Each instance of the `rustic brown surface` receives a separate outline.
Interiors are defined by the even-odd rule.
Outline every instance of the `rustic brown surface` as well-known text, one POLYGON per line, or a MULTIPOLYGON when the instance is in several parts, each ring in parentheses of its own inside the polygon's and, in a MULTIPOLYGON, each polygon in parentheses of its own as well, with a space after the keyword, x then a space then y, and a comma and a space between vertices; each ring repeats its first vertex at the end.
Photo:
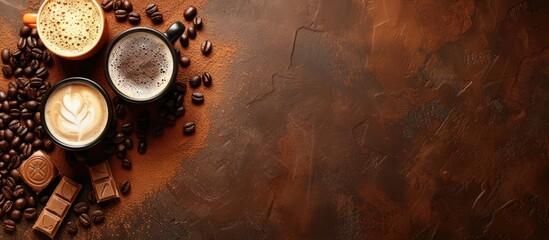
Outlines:
MULTIPOLYGON (((152 139, 146 157, 131 151, 134 169, 124 172, 115 158, 110 161, 117 182, 128 179, 132 182, 132 193, 117 202, 102 206, 108 216, 104 224, 79 231, 77 239, 440 239, 545 239, 549 234, 549 110, 549 2, 542 0, 458 0, 427 0, 409 1, 387 0, 318 0, 288 1, 246 0, 178 1, 159 2, 167 23, 154 27, 163 31, 171 21, 181 20, 184 9, 192 4, 198 7, 206 28, 185 52, 193 62, 191 68, 181 71, 180 80, 206 70, 212 73, 215 85, 210 89, 198 89, 206 94, 206 105, 194 108, 186 96, 187 116, 160 139, 152 139), (215 44, 212 56, 204 59, 199 53, 199 43, 208 38, 215 44), (181 136, 182 124, 187 121, 197 121, 197 134, 190 138, 181 136)), ((0 48, 14 47, 22 13, 39 8, 38 1, 0 0, 0 48)), ((75 75, 91 77, 106 87, 102 69, 103 54, 83 62, 56 61, 49 81, 75 75)), ((84 170, 64 163, 63 152, 58 149, 54 156, 62 171, 83 183, 88 180, 84 170)), ((29 228, 32 224, 22 220, 15 235, 0 235, 19 239, 40 238, 29 228)), ((109 19, 111 37, 132 25, 116 23, 111 12, 109 19)), ((142 25, 153 26, 143 13, 146 1, 134 1, 134 7, 143 17, 142 25)), ((8 81, 2 80, 0 86, 5 89, 8 81)), ((61 237, 70 238, 63 230, 61 237)))

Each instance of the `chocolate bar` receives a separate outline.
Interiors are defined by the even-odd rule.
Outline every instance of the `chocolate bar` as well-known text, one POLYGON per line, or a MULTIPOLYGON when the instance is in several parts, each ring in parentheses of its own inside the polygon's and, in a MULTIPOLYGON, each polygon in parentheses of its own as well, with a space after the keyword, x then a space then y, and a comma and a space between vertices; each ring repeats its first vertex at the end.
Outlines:
POLYGON ((67 214, 69 210, 71 205, 75 199, 82 186, 66 177, 63 177, 51 196, 43 210, 39 216, 33 227, 34 229, 39 231, 45 234, 49 237, 53 239, 61 224, 63 220, 67 214))
POLYGON ((115 182, 109 165, 107 161, 93 166, 88 166, 89 173, 90 177, 95 193, 97 202, 100 203, 112 199, 119 198, 119 193, 115 182))
POLYGON ((41 151, 37 151, 30 156, 27 160, 22 163, 18 170, 24 182, 30 187, 37 193, 39 193, 48 186, 51 182, 59 173, 56 167, 51 160, 50 157, 41 151))

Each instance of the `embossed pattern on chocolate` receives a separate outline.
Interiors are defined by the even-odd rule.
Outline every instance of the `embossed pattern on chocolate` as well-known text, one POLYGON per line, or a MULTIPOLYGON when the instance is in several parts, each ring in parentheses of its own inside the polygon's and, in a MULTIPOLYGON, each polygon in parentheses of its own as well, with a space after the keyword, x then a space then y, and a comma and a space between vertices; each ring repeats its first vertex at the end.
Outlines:
POLYGON ((41 151, 37 151, 30 156, 27 160, 22 163, 18 170, 24 182, 30 187, 37 193, 39 193, 51 183, 51 182, 59 173, 56 167, 48 156, 41 151))

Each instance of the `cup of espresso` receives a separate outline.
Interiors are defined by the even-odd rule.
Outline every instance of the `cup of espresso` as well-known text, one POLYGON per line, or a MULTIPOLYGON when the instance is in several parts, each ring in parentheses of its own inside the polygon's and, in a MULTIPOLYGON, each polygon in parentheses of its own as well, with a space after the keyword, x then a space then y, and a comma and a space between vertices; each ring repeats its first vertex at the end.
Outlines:
POLYGON ((96 144, 107 134, 112 118, 112 104, 108 95, 102 87, 93 81, 85 78, 74 77, 60 81, 47 92, 42 101, 43 108, 41 113, 43 126, 46 132, 52 139, 56 143, 63 148, 72 151, 78 151, 88 149, 96 144))
POLYGON ((37 14, 25 14, 23 17, 23 23, 30 27, 36 27, 39 35, 45 46, 53 53, 58 56, 71 60, 81 60, 92 56, 100 49, 107 39, 108 31, 106 25, 106 17, 100 5, 94 0, 45 0, 42 4, 37 14))
POLYGON ((105 72, 108 83, 118 96, 127 101, 133 103, 146 103, 154 101, 160 98, 171 86, 177 77, 178 63, 178 59, 173 44, 182 34, 186 27, 180 22, 175 22, 163 33, 151 28, 143 27, 138 27, 132 28, 121 33, 115 37, 108 48, 105 61, 105 72))

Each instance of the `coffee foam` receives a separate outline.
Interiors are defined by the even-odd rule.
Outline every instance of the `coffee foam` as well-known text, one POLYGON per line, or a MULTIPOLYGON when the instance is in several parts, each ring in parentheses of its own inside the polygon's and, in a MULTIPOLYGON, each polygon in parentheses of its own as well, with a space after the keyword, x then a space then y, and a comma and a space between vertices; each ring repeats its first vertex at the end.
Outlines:
POLYGON ((149 100, 159 95, 161 91, 167 87, 174 71, 174 63, 172 54, 168 45, 157 36, 151 33, 138 31, 126 35, 122 38, 113 46, 108 59, 108 73, 112 82, 121 93, 129 98, 137 100, 149 100))
POLYGON ((72 147, 82 147, 92 142, 98 138, 106 127, 108 120, 108 106, 106 100, 99 90, 87 84, 81 83, 71 83, 60 87, 54 90, 48 98, 44 110, 44 115, 45 123, 52 136, 62 142, 72 147))
POLYGON ((102 31, 102 17, 97 8, 91 0, 80 0, 76 1, 58 0, 50 0, 45 3, 39 16, 38 24, 41 38, 52 51, 67 55, 74 55, 89 51, 94 47, 101 37, 102 31))

